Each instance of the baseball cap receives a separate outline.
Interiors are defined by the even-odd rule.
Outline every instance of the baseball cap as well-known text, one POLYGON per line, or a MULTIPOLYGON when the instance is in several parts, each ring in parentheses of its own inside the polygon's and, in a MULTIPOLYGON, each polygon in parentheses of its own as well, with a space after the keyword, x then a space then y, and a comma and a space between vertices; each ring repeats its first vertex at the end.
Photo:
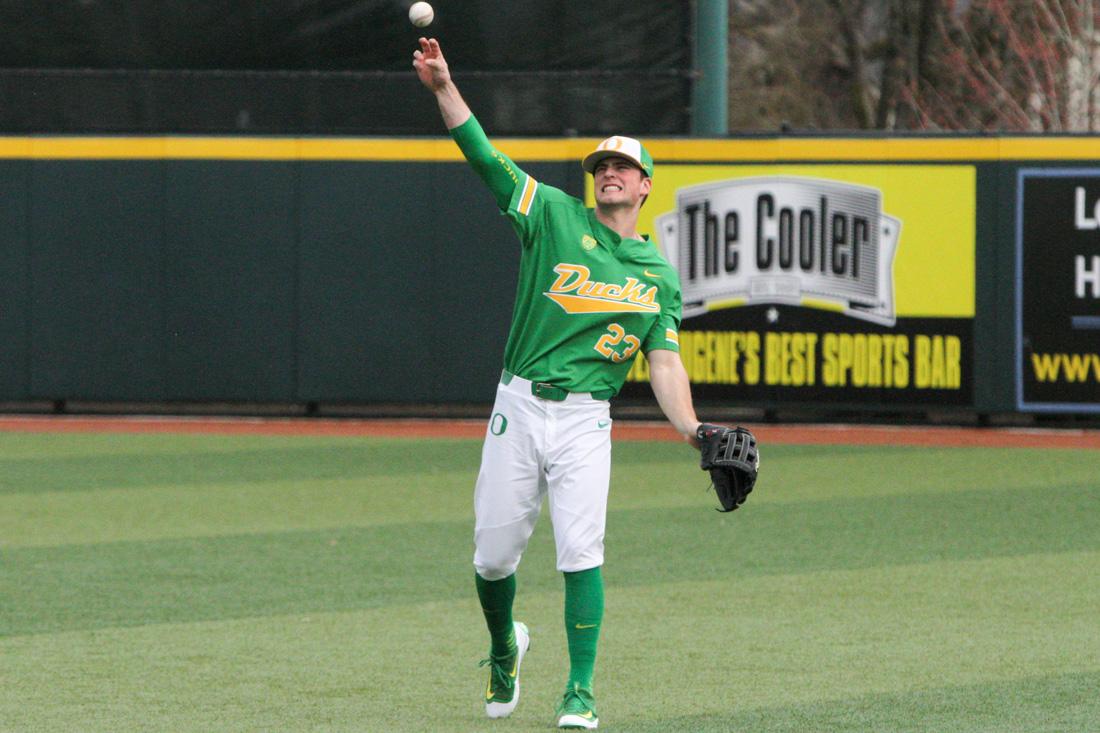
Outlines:
POLYGON ((652 177, 654 168, 652 157, 637 139, 623 136, 613 136, 602 141, 597 147, 582 160, 582 166, 585 171, 591 174, 599 161, 607 157, 620 156, 634 162, 648 177, 652 177))

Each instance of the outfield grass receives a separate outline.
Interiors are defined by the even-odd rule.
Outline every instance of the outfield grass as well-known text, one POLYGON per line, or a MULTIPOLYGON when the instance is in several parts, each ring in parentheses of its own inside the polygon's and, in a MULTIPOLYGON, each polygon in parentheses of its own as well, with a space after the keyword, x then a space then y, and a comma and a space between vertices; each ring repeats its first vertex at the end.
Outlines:
MULTIPOLYGON (((532 628, 532 648, 524 666, 523 701, 511 720, 486 721, 480 704, 487 642, 471 579, 472 487, 481 448, 478 441, 399 441, 382 439, 141 435, 40 435, 0 433, 0 731, 548 731, 566 671, 560 576, 555 572, 548 516, 542 521, 520 570, 516 614, 532 628)), ((1098 731, 1100 723, 1100 453, 1061 450, 765 446, 762 479, 745 508, 720 516, 688 448, 670 443, 617 443, 607 543, 607 611, 596 674, 602 731, 751 731, 1098 731)))

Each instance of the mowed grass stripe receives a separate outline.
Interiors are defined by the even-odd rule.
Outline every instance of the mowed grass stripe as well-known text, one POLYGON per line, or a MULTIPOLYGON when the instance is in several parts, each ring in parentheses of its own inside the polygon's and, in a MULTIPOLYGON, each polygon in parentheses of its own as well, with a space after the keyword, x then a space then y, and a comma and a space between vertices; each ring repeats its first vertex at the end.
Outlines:
MULTIPOLYGON (((436 440, 432 453, 410 451, 410 441, 360 437, 334 438, 270 436, 124 435, 49 435, 0 433, 0 495, 171 486, 189 487, 296 480, 307 481, 435 474, 448 477, 463 476, 472 488, 480 457, 480 440, 436 440)), ((1050 475, 1067 482, 1095 480, 1095 455, 1087 451, 846 446, 775 446, 763 447, 764 467, 760 487, 769 490, 763 500, 785 497, 800 499, 827 490, 831 496, 911 490, 909 476, 933 487, 1025 486, 1050 475), (984 468, 977 476, 973 469, 977 463, 984 468)), ((673 471, 660 470, 662 481, 644 481, 659 500, 676 495, 676 490, 706 483, 690 447, 675 443, 617 442, 614 451, 614 473, 645 475, 657 465, 673 471)))
MULTIPOLYGON (((136 456, 129 442, 112 441, 122 452, 91 458, 79 457, 0 460, 8 472, 0 474, 0 500, 0 548, 194 537, 400 523, 470 517, 480 444, 476 441, 442 442, 431 456, 412 457, 406 443, 366 439, 250 438, 232 450, 208 437, 189 441, 193 454, 166 452, 169 446, 142 436, 123 436, 156 451, 136 456)), ((1049 476, 1069 485, 1094 483, 1095 468, 1088 452, 994 449, 853 448, 836 451, 818 446, 777 446, 768 450, 764 474, 750 504, 793 503, 836 497, 883 496, 911 493, 948 493, 972 489, 1046 491, 1049 476)), ((674 444, 628 443, 617 445, 610 508, 707 507, 716 505, 688 447, 674 444)))
POLYGON ((190 433, 64 433, 8 432, 0 431, 0 460, 87 457, 101 457, 107 455, 128 455, 155 454, 174 455, 198 453, 229 453, 242 450, 289 448, 329 444, 336 445, 341 442, 359 440, 354 437, 273 435, 267 436, 190 433))
POLYGON ((91 490, 164 485, 195 486, 250 482, 260 483, 291 479, 310 480, 404 475, 437 472, 463 471, 476 475, 479 453, 470 440, 434 441, 438 456, 424 459, 412 455, 408 441, 352 439, 329 440, 319 444, 313 439, 302 439, 298 442, 276 441, 272 446, 266 438, 252 438, 231 451, 224 446, 207 449, 198 447, 182 453, 161 451, 104 453, 94 455, 18 457, 0 459, 0 494, 91 490))
MULTIPOLYGON (((1033 490, 1040 493, 1063 485, 1100 486, 1097 471, 1098 453, 1091 451, 1028 449, 808 446, 771 446, 761 449, 764 457, 758 484, 749 500, 751 507, 763 503, 797 503, 835 498, 881 497, 917 493, 949 493, 974 490, 1033 490)), ((668 507, 704 504, 718 506, 712 494, 708 494, 709 478, 698 469, 690 450, 677 444, 631 443, 615 445, 610 507, 668 507), (685 451, 690 459, 685 465, 685 451)))
POLYGON ((408 522, 410 505, 416 505, 420 521, 446 521, 465 516, 473 527, 472 491, 467 476, 423 473, 369 478, 277 481, 186 486, 163 486, 0 496, 0 549, 8 548, 189 538, 250 533, 265 533, 356 526, 365 527, 408 522))
POLYGON ((869 731, 889 731, 893 733, 927 733, 931 731, 951 731, 955 733, 1062 733, 1094 730, 1100 715, 1100 705, 1095 691, 1100 688, 1100 671, 1031 676, 989 683, 925 689, 910 692, 860 696, 839 700, 761 708, 741 712, 679 715, 673 718, 662 718, 660 714, 630 721, 619 729, 639 733, 728 733, 732 731, 752 731, 756 733, 804 733, 808 731, 827 731, 831 733, 865 733, 869 731))
MULTIPOLYGON (((917 730, 1004 730, 970 714, 970 706, 992 689, 1008 693, 995 717, 1004 722, 1016 720, 1011 680, 1071 673, 1070 688, 1100 675, 1100 636, 1096 635, 1093 609, 1100 600, 1100 587, 1089 580, 1100 570, 1100 552, 1031 555, 748 578, 726 584, 709 582, 702 594, 698 584, 624 589, 626 608, 649 606, 653 613, 637 622, 608 626, 607 636, 625 635, 618 647, 625 657, 601 656, 605 668, 632 667, 641 672, 605 695, 621 708, 623 728, 652 731, 807 730, 894 731, 900 717, 917 730), (952 725, 929 725, 942 709, 927 716, 911 706, 903 717, 890 707, 900 699, 922 700, 928 693, 949 691, 957 700, 952 725), (676 671, 678 691, 710 687, 710 695, 668 693, 667 714, 633 714, 667 678, 667 667, 644 662, 665 659, 676 671), (669 601, 646 601, 646 594, 661 594, 669 601), (832 728, 832 719, 845 719, 848 727, 832 728), (807 713, 801 728, 790 726, 807 713)), ((1100 710, 1100 698, 1086 702, 1093 715, 1100 710)), ((1066 719, 1047 707, 1047 721, 1066 719)))
MULTIPOLYGON (((1100 567, 1100 552, 1040 555, 635 586, 611 582, 597 674, 603 729, 626 731, 926 731, 1084 731, 1100 712, 1100 700, 1087 693, 1099 680, 1100 638, 1094 633, 1093 611, 1100 601, 1100 588, 1090 581, 1100 567)), ((358 611, 58 633, 0 639, 0 718, 11 730, 336 731, 498 731, 482 712, 483 671, 475 667, 488 643, 471 586, 463 598, 358 611), (431 660, 410 679, 410 658, 431 660), (422 684, 431 686, 431 695, 411 694, 422 684)), ((526 732, 547 729, 567 670, 560 587, 540 593, 521 582, 516 614, 531 625, 535 639, 524 669, 524 699, 507 729, 526 732)), ((551 563, 553 557, 536 548, 532 560, 551 563)))
MULTIPOLYGON (((155 541, 8 549, 0 566, 0 584, 5 602, 0 609, 0 635, 363 608, 462 596, 470 591, 471 522, 463 520, 155 541)), ((609 518, 607 577, 621 583, 647 584, 892 565, 1045 552, 1065 552, 1100 549, 1100 488, 1070 485, 1043 490, 976 491, 750 505, 732 515, 710 514, 705 507, 617 510, 609 518)), ((555 573, 542 571, 522 575, 540 591, 559 581, 555 573)), ((551 557, 549 522, 543 520, 532 543, 551 557)))

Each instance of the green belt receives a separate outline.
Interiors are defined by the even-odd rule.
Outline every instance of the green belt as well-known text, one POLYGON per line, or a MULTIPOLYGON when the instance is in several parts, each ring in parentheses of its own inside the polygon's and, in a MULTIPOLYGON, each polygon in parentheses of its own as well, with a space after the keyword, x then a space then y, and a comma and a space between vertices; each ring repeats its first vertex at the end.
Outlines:
MULTIPOLYGON (((564 401, 570 393, 568 390, 548 383, 538 382, 531 381, 531 391, 533 395, 541 399, 552 401, 564 401)), ((591 397, 598 400, 606 400, 615 395, 613 390, 608 389, 590 393, 591 397)), ((515 376, 506 370, 502 370, 501 383, 505 385, 509 384, 515 376)))

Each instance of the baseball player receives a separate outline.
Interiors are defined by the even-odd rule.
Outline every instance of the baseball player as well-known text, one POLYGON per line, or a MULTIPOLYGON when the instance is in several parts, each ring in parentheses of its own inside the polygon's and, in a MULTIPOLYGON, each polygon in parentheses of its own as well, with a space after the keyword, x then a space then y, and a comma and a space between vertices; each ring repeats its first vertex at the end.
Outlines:
POLYGON ((482 178, 521 240, 519 281, 502 374, 486 435, 475 493, 475 581, 491 640, 485 707, 489 718, 510 716, 519 701, 521 665, 531 640, 527 626, 512 619, 515 573, 546 497, 554 532, 558 570, 564 574, 566 628, 570 666, 567 684, 556 714, 559 728, 595 729, 598 722, 592 679, 604 605, 602 570, 611 453, 609 399, 619 391, 637 353, 645 353, 650 363, 652 389, 665 415, 686 440, 694 441, 699 422, 694 412, 688 378, 677 352, 681 304, 678 277, 648 238, 636 232, 639 210, 652 187, 653 159, 637 139, 610 137, 582 160, 582 167, 593 176, 596 207, 588 210, 581 201, 531 177, 492 146, 452 80, 438 41, 421 38, 412 63, 421 82, 435 95, 444 123, 473 169, 482 178))

